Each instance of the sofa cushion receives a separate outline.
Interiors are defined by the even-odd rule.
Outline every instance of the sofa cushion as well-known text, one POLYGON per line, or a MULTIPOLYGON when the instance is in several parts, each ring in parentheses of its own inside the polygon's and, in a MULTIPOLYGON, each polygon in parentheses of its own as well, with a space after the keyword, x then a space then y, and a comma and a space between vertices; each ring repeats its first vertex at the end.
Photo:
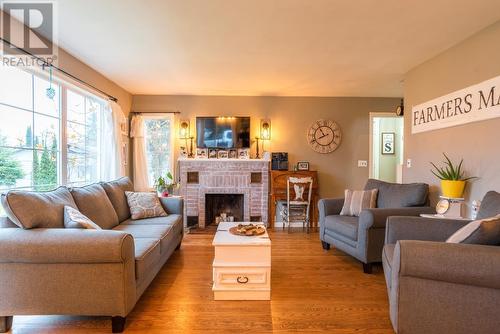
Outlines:
POLYGON ((403 207, 422 206, 427 205, 429 188, 427 184, 423 183, 416 183, 404 184, 390 183, 373 179, 369 179, 365 186, 365 190, 370 189, 378 189, 377 208, 394 208, 403 207))
POLYGON ((119 224, 118 217, 113 207, 102 186, 98 183, 82 187, 76 187, 71 189, 71 193, 80 212, 86 216, 102 228, 105 229, 111 229, 119 224))
POLYGON ((132 219, 140 219, 156 217, 162 217, 167 215, 156 193, 150 192, 132 192, 126 191, 125 193, 130 210, 132 219))
POLYGON ((136 220, 128 219, 121 223, 121 225, 173 225, 178 223, 182 221, 182 216, 177 214, 171 214, 165 217, 160 217, 148 218, 136 220))
POLYGON ((473 221, 462 227, 449 237, 445 242, 449 243, 480 244, 481 245, 500 245, 500 215, 497 216, 480 220, 473 221))
POLYGON ((125 232, 132 235, 134 239, 139 238, 152 238, 156 239, 160 241, 160 246, 161 254, 164 254, 168 249, 169 243, 171 239, 167 236, 172 233, 172 225, 125 225, 121 224, 112 229, 125 232))
POLYGON ((60 187, 52 191, 46 192, 37 192, 13 190, 1 195, 1 201, 4 208, 9 219, 18 226, 26 229, 35 228, 64 228, 64 206, 77 207, 68 189, 64 187, 60 187))
POLYGON ((352 216, 359 216, 361 212, 365 209, 370 209, 376 207, 377 195, 378 189, 364 190, 354 190, 345 189, 345 197, 343 207, 339 215, 352 216))
POLYGON ((64 206, 64 224, 65 228, 81 228, 88 229, 101 230, 101 227, 96 224, 78 210, 68 206, 64 206))
POLYGON ((349 216, 331 215, 325 217, 324 225, 326 230, 332 231, 339 234, 352 240, 357 240, 358 230, 358 224, 359 218, 357 217, 349 216))
POLYGON ((119 222, 122 222, 131 217, 130 210, 125 193, 125 191, 133 191, 134 188, 132 183, 128 177, 122 177, 120 179, 108 182, 102 182, 101 184, 106 193, 110 200, 118 216, 119 222))
POLYGON ((481 203, 481 205, 476 219, 483 219, 488 217, 492 217, 500 214, 500 193, 493 191, 489 191, 484 197, 481 203))
POLYGON ((391 283, 392 263, 394 255, 395 245, 396 244, 387 244, 385 245, 384 245, 382 254, 383 258, 384 266, 384 273, 386 281, 387 284, 390 289, 391 287, 391 283))
POLYGON ((135 265, 136 279, 140 280, 148 274, 156 264, 160 262, 161 257, 160 252, 160 240, 155 238, 134 238, 135 250, 135 265))

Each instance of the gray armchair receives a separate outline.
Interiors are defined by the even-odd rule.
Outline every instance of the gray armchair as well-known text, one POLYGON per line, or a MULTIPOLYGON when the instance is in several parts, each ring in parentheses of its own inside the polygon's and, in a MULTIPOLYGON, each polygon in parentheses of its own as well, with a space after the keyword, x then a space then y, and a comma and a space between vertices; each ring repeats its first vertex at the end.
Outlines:
MULTIPOLYGON (((500 307, 500 247, 468 244, 452 244, 443 242, 450 236, 470 221, 411 217, 390 217, 387 224, 386 241, 383 251, 383 265, 389 297, 391 322, 396 333, 464 333, 498 333, 500 326, 500 318, 498 314, 500 307)), ((490 191, 484 198, 478 215, 479 219, 493 216, 500 213, 500 193, 490 191)))
POLYGON ((327 251, 332 244, 339 249, 351 255, 363 263, 363 269, 365 273, 372 273, 372 263, 381 262, 384 242, 386 221, 388 216, 417 216, 422 213, 434 213, 434 209, 428 207, 428 185, 423 183, 405 184, 394 184, 377 180, 369 179, 364 189, 378 189, 377 208, 363 210, 359 217, 345 216, 339 215, 345 199, 321 199, 318 203, 320 217, 319 221, 320 227, 320 238, 323 248, 327 251))

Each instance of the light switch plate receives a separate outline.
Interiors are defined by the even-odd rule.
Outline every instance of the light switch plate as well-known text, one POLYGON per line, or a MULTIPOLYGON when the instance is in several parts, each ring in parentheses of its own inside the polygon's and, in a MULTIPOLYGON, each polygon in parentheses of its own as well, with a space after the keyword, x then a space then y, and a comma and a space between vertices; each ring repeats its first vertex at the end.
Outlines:
POLYGON ((368 162, 365 160, 358 160, 358 167, 368 167, 368 162))
POLYGON ((411 159, 407 159, 406 163, 406 167, 409 168, 413 167, 412 166, 412 160, 411 159))

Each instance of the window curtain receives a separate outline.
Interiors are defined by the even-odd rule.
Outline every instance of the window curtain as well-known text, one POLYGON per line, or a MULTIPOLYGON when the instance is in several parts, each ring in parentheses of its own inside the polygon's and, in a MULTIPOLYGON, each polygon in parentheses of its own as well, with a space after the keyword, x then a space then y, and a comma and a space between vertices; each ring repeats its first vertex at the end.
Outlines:
POLYGON ((144 133, 144 121, 141 115, 136 115, 132 117, 131 126, 131 130, 130 135, 133 140, 133 171, 134 187, 136 191, 149 191, 150 189, 148 182, 148 175, 147 162, 145 142, 144 133))
POLYGON ((121 131, 121 127, 126 121, 120 106, 115 102, 111 101, 103 112, 102 117, 101 136, 102 140, 100 153, 101 155, 100 172, 101 180, 106 181, 113 180, 126 175, 123 156, 122 158, 122 150, 124 143, 121 131))

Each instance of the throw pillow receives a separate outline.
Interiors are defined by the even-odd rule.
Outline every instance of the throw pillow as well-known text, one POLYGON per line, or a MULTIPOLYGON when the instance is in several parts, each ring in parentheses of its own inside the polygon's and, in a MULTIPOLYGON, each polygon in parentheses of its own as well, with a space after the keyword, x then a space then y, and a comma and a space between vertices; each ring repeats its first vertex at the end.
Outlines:
POLYGON ((147 218, 167 216, 167 214, 163 208, 156 193, 150 192, 134 192, 126 191, 125 193, 129 207, 130 207, 131 217, 133 220, 147 218))
POLYGON ((500 245, 500 215, 498 215, 493 217, 480 220, 473 221, 458 230, 445 241, 448 243, 460 243, 469 244, 492 245, 500 245))
POLYGON ((79 228, 90 229, 101 230, 102 228, 96 224, 86 216, 76 209, 69 206, 64 206, 64 226, 67 228, 79 228))
POLYGON ((364 190, 354 190, 345 189, 345 198, 343 207, 341 211, 340 215, 351 216, 359 216, 362 210, 376 207, 376 203, 377 199, 378 189, 364 190))

